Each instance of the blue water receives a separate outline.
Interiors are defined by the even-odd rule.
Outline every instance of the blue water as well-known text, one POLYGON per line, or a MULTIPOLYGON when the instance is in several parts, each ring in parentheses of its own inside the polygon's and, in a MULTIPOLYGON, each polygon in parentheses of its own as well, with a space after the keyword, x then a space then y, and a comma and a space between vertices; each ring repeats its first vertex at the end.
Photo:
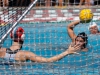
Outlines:
MULTIPOLYGON (((100 75, 100 64, 99 66, 100 60, 100 56, 99 58, 100 52, 100 44, 99 46, 100 39, 100 35, 90 35, 88 29, 88 23, 86 24, 80 24, 76 26, 74 30, 76 35, 80 32, 86 32, 88 36, 88 45, 89 51, 87 52, 81 52, 79 55, 75 54, 66 56, 60 60, 52 63, 39 63, 28 61, 25 64, 21 65, 0 65, 0 75, 100 75)), ((64 52, 67 49, 69 44, 70 44, 71 40, 68 35, 67 32, 66 28, 67 26, 70 22, 64 22, 60 23, 25 23, 17 25, 20 26, 24 28, 25 32, 25 39, 22 50, 30 51, 35 53, 36 54, 40 56, 46 57, 50 57, 62 53, 60 52, 64 52)), ((8 36, 6 40, 4 42, 3 46, 7 48, 7 47, 11 46, 12 42, 9 36, 8 36)), ((100 22, 96 22, 99 24, 100 24, 100 22)))

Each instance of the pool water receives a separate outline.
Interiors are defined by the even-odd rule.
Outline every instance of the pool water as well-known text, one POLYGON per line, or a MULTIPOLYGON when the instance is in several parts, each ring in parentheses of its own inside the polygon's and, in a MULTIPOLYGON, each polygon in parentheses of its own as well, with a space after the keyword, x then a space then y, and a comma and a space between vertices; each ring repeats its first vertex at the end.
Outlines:
MULTIPOLYGON (((76 26, 74 30, 76 35, 80 32, 86 32, 88 36, 88 45, 87 47, 89 48, 88 52, 82 52, 79 54, 75 54, 66 56, 60 60, 52 63, 39 63, 35 62, 27 61, 24 63, 20 65, 9 65, 1 64, 0 67, 0 75, 100 75, 100 64, 99 66, 100 60, 100 56, 99 58, 100 52, 99 53, 100 48, 100 44, 99 46, 100 40, 100 35, 90 35, 88 29, 88 24, 90 23, 85 23, 87 24, 80 24, 76 26)), ((36 54, 40 56, 46 57, 50 57, 62 53, 60 52, 64 52, 67 49, 69 44, 70 44, 71 40, 68 35, 67 32, 66 28, 67 26, 70 22, 63 22, 59 23, 22 23, 17 26, 19 26, 23 27, 25 31, 25 39, 22 50, 30 51, 35 53, 36 54)), ((12 41, 9 36, 8 36, 6 40, 5 39, 4 44, 3 46, 7 48, 7 47, 11 46, 12 42, 12 41)), ((100 22, 97 22, 98 26, 100 23, 100 22)))

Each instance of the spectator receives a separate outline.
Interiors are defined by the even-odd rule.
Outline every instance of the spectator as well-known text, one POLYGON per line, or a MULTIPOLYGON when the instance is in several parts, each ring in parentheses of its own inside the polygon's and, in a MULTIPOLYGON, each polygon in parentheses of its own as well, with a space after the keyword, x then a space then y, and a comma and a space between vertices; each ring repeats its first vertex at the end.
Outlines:
POLYGON ((94 0, 90 0, 90 4, 93 5, 94 5, 94 0))
MULTIPOLYGON (((36 6, 39 6, 40 4, 40 0, 38 0, 36 4, 36 6)), ((31 4, 34 0, 30 0, 31 4)))
POLYGON ((58 0, 58 4, 59 6, 63 6, 64 1, 62 0, 58 0))
POLYGON ((56 4, 56 6, 62 7, 64 4, 64 0, 55 0, 56 4))
POLYGON ((48 6, 46 7, 51 6, 51 0, 45 0, 45 5, 48 6))
POLYGON ((80 0, 79 6, 81 6, 83 4, 87 5, 85 6, 90 6, 91 4, 90 5, 90 0, 80 0))
POLYGON ((0 6, 7 7, 9 5, 9 1, 7 0, 0 0, 0 6))

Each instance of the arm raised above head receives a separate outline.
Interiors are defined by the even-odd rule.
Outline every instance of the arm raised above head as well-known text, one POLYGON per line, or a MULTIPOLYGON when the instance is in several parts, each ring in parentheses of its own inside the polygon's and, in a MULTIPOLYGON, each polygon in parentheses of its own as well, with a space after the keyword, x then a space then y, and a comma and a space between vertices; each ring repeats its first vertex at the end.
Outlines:
POLYGON ((77 21, 71 22, 67 27, 68 34, 72 40, 73 42, 76 36, 74 32, 73 28, 81 22, 78 20, 77 21))

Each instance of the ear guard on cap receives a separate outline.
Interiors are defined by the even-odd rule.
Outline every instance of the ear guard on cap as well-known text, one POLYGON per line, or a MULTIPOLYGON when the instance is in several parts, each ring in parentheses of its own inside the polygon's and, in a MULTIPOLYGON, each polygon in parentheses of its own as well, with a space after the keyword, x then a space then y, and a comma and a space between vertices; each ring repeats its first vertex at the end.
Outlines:
POLYGON ((98 30, 99 28, 99 27, 95 22, 91 22, 88 28, 88 31, 91 27, 96 26, 97 26, 98 30))
POLYGON ((11 31, 10 35, 11 39, 15 41, 15 42, 19 42, 24 40, 25 34, 24 33, 24 29, 21 27, 16 27, 11 31))
POLYGON ((23 33, 21 37, 21 38, 23 41, 25 37, 25 33, 23 33))

